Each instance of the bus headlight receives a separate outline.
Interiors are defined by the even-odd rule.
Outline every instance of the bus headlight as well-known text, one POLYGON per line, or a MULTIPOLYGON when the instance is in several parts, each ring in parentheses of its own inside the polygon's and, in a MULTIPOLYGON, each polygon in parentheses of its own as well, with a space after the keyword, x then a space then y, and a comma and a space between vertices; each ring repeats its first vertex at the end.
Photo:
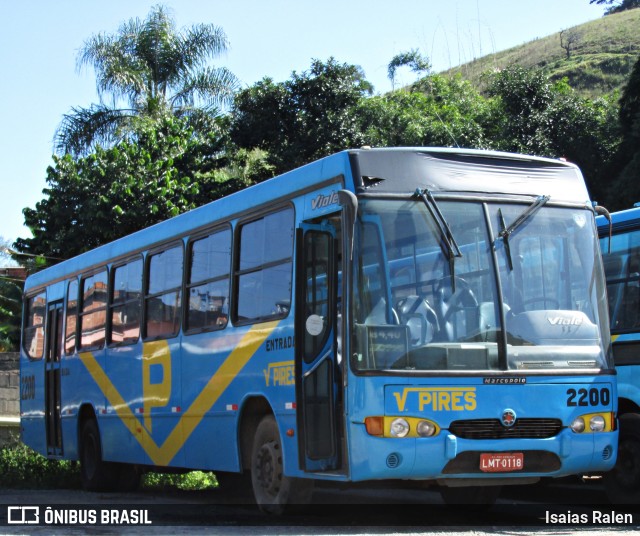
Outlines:
POLYGON ((583 418, 582 417, 578 417, 571 423, 570 427, 572 431, 576 433, 580 433, 584 431, 585 429, 585 423, 583 418))
POLYGON ((430 437, 434 435, 436 431, 435 425, 431 422, 422 420, 418 422, 416 430, 417 430, 417 434, 421 437, 430 437))
POLYGON ((571 430, 575 433, 590 433, 611 432, 616 430, 615 422, 615 414, 611 412, 605 412, 603 413, 595 413, 582 415, 574 419, 570 426, 571 430))
POLYGON ((390 435, 393 437, 399 437, 401 438, 407 436, 410 430, 408 422, 403 418, 396 418, 391 422, 390 431, 390 435))
POLYGON ((595 415, 590 418, 589 424, 590 430, 594 432, 602 432, 605 428, 605 419, 600 415, 595 415))

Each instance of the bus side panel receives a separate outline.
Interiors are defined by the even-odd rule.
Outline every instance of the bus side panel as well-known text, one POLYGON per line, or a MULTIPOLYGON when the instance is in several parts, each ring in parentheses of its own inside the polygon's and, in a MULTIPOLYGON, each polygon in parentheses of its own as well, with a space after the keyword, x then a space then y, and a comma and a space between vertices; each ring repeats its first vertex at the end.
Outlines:
MULTIPOLYGON (((188 416, 189 421, 188 428, 193 430, 185 444, 185 466, 212 470, 235 471, 239 469, 237 436, 238 410, 233 408, 233 404, 238 404, 237 398, 232 395, 237 386, 237 378, 229 378, 229 386, 223 389, 222 384, 217 390, 214 379, 222 364, 230 357, 234 347, 242 338, 243 333, 239 330, 228 329, 185 336, 183 340, 182 383, 183 402, 186 410, 210 387, 212 393, 204 396, 213 402, 213 406, 207 409, 208 402, 188 416), (210 399, 214 396, 220 396, 215 402, 210 399)), ((227 380, 220 375, 219 380, 227 380)))
POLYGON ((293 364, 293 314, 288 319, 186 337, 183 349, 183 398, 185 406, 193 408, 185 422, 185 445, 186 466, 225 471, 236 471, 240 469, 240 447, 242 419, 248 418, 254 426, 246 428, 244 433, 250 434, 248 441, 252 444, 255 427, 266 411, 274 413, 279 422, 282 437, 286 470, 295 470, 297 466, 297 451, 295 441, 286 442, 286 430, 295 428, 295 400, 293 364))
POLYGON ((242 379, 243 389, 249 392, 259 389, 266 399, 276 418, 280 433, 283 451, 283 460, 285 472, 288 476, 299 476, 296 424, 296 403, 294 353, 294 321, 295 305, 293 305, 288 317, 282 321, 269 337, 265 341, 248 368, 248 375, 242 379))
MULTIPOLYGON (((62 394, 61 405, 64 451, 65 459, 77 460, 79 456, 79 442, 81 430, 80 413, 83 409, 87 411, 86 415, 94 414, 99 423, 106 410, 106 400, 102 391, 93 379, 83 362, 80 353, 62 357, 62 394)), ((105 361, 105 350, 82 352, 93 363, 103 368, 105 361)), ((104 443, 104 434, 101 429, 101 437, 104 443)))
POLYGON ((162 466, 184 467, 184 457, 181 451, 182 424, 180 420, 182 407, 180 357, 180 339, 149 341, 129 347, 112 348, 108 350, 108 357, 104 374, 96 379, 106 398, 106 407, 99 417, 104 459, 110 461, 141 463, 162 466))
POLYGON ((138 412, 145 409, 143 403, 142 342, 136 344, 110 348, 108 352, 107 367, 106 373, 109 381, 104 381, 107 398, 107 404, 106 413, 99 415, 99 426, 103 440, 103 455, 111 461, 128 462, 150 462, 135 437, 135 432, 144 426, 144 413, 138 412), (117 396, 122 399, 130 411, 124 412, 122 407, 118 413, 116 400, 117 396), (113 388, 109 387, 110 382, 113 388))
POLYGON ((45 396, 44 372, 45 368, 44 359, 32 360, 27 357, 24 351, 20 352, 20 403, 21 425, 21 439, 28 446, 42 455, 47 455, 44 404, 45 396))

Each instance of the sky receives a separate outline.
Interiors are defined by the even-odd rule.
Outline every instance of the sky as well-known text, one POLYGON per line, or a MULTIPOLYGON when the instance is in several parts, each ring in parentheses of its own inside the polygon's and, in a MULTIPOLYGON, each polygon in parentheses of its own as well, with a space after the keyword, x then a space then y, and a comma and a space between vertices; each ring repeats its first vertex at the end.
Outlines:
MULTIPOLYGON (((75 67, 78 51, 90 36, 101 33, 115 34, 121 23, 133 18, 144 19, 152 6, 161 3, 170 9, 179 29, 203 22, 221 26, 231 43, 228 52, 212 61, 214 65, 228 67, 247 88, 266 76, 282 83, 294 72, 308 71, 313 59, 325 61, 333 56, 339 62, 360 65, 377 93, 388 92, 393 87, 387 77, 387 65, 396 54, 416 49, 429 58, 436 73, 491 53, 501 51, 601 17, 604 9, 585 0, 323 0, 66 0, 0 0, 0 243, 31 236, 24 224, 22 208, 32 207, 45 196, 47 166, 52 164, 53 136, 64 114, 70 112, 72 107, 87 107, 98 102, 94 72, 86 67, 80 71, 75 67)), ((397 83, 410 83, 415 79, 409 71, 398 73, 397 83)))

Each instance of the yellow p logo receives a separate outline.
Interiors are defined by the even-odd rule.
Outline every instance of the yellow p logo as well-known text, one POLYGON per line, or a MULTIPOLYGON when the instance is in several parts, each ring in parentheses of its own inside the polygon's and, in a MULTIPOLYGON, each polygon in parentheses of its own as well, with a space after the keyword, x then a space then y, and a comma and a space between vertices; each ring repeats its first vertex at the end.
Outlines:
POLYGON ((169 347, 166 340, 144 343, 142 362, 144 426, 151 434, 152 428, 151 409, 154 407, 163 407, 168 404, 171 394, 171 357, 169 347))

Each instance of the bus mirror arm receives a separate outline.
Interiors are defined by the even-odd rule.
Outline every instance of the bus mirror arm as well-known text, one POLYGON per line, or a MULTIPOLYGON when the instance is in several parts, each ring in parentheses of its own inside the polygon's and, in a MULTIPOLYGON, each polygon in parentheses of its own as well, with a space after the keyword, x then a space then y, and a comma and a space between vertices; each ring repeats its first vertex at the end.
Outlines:
POLYGON ((607 219, 609 223, 609 227, 608 254, 612 253, 611 252, 612 232, 613 228, 611 216, 609 212, 605 207, 598 205, 594 205, 594 211, 599 215, 603 215, 607 219))
POLYGON ((338 200, 343 209, 343 223, 344 229, 347 234, 346 238, 348 239, 349 255, 351 261, 353 258, 353 252, 355 229, 355 224, 358 207, 358 201, 356 196, 351 192, 347 190, 338 190, 338 200))

